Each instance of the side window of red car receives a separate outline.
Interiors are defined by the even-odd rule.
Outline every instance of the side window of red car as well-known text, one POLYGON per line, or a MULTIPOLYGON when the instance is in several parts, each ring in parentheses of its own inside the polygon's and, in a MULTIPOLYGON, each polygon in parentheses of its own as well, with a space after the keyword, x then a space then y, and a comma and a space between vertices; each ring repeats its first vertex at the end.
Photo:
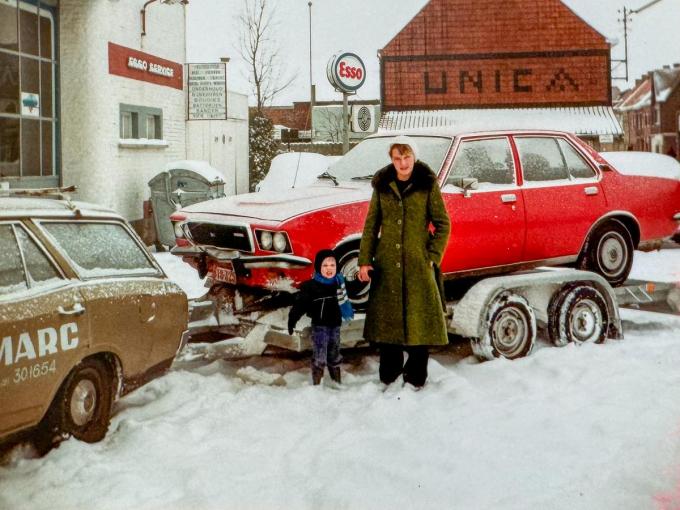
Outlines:
POLYGON ((590 179, 596 176, 595 172, 592 168, 574 148, 566 141, 562 139, 558 139, 558 143, 566 162, 570 176, 574 179, 590 179))
POLYGON ((556 139, 551 137, 517 137, 515 139, 520 157, 524 179, 526 183, 545 181, 569 180, 569 175, 566 162, 559 147, 556 139))
POLYGON ((476 178, 481 189, 490 185, 507 185, 515 183, 515 172, 511 149, 506 138, 462 141, 458 149, 446 183, 456 185, 456 182, 460 182, 460 178, 476 178))

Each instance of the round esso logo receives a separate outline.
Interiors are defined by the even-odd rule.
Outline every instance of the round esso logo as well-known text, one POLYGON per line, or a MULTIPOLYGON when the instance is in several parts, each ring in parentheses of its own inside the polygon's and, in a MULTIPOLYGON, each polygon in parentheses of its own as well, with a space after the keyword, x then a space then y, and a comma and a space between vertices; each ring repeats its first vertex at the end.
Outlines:
POLYGON ((346 92, 354 92, 362 86, 366 77, 366 70, 363 62, 358 55, 351 53, 343 53, 333 57, 329 60, 328 77, 332 85, 336 88, 346 92))

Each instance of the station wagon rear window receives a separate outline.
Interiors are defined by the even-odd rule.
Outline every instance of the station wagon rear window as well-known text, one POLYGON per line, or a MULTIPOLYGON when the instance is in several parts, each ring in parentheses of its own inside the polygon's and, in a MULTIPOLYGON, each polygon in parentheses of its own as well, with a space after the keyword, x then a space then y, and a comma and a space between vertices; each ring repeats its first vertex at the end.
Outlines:
POLYGON ((60 248, 71 260, 82 277, 88 278, 131 275, 157 275, 158 271, 152 263, 143 248, 139 246, 122 225, 117 223, 79 222, 42 222, 41 226, 52 236, 55 242, 60 248))

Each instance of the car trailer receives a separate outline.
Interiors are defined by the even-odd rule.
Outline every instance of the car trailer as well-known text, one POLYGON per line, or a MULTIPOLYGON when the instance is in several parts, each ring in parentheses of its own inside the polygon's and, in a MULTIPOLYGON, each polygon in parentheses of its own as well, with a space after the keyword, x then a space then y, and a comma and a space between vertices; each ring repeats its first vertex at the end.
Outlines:
MULTIPOLYGON (((620 287, 612 288, 605 279, 595 273, 567 268, 542 268, 535 270, 482 279, 470 287, 459 300, 446 301, 447 330, 450 334, 469 339, 474 354, 483 359, 505 358, 514 359, 529 355, 533 349, 540 330, 554 345, 561 346, 571 343, 601 343, 608 339, 623 339, 619 306, 668 313, 680 314, 680 288, 674 283, 631 281, 620 287)), ((256 311, 243 304, 236 289, 233 300, 225 304, 206 299, 192 303, 192 321, 189 328, 195 336, 207 333, 233 336, 231 353, 236 357, 261 354, 269 346, 300 352, 311 349, 309 319, 304 316, 291 336, 287 331, 288 306, 280 306, 273 309, 256 311)), ((363 338, 364 313, 357 313, 352 321, 342 324, 342 347, 355 347, 366 343, 363 338)))

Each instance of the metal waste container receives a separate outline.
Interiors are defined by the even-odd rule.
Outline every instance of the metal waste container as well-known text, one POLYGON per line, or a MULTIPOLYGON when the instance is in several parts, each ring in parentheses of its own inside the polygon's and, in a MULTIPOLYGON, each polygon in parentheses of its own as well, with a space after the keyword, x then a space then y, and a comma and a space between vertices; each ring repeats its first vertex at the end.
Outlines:
POLYGON ((204 161, 185 160, 168 163, 164 171, 158 174, 148 182, 155 226, 159 245, 175 246, 175 237, 172 224, 169 219, 170 215, 180 208, 192 204, 225 196, 224 189, 225 182, 222 174, 216 169, 204 161))

